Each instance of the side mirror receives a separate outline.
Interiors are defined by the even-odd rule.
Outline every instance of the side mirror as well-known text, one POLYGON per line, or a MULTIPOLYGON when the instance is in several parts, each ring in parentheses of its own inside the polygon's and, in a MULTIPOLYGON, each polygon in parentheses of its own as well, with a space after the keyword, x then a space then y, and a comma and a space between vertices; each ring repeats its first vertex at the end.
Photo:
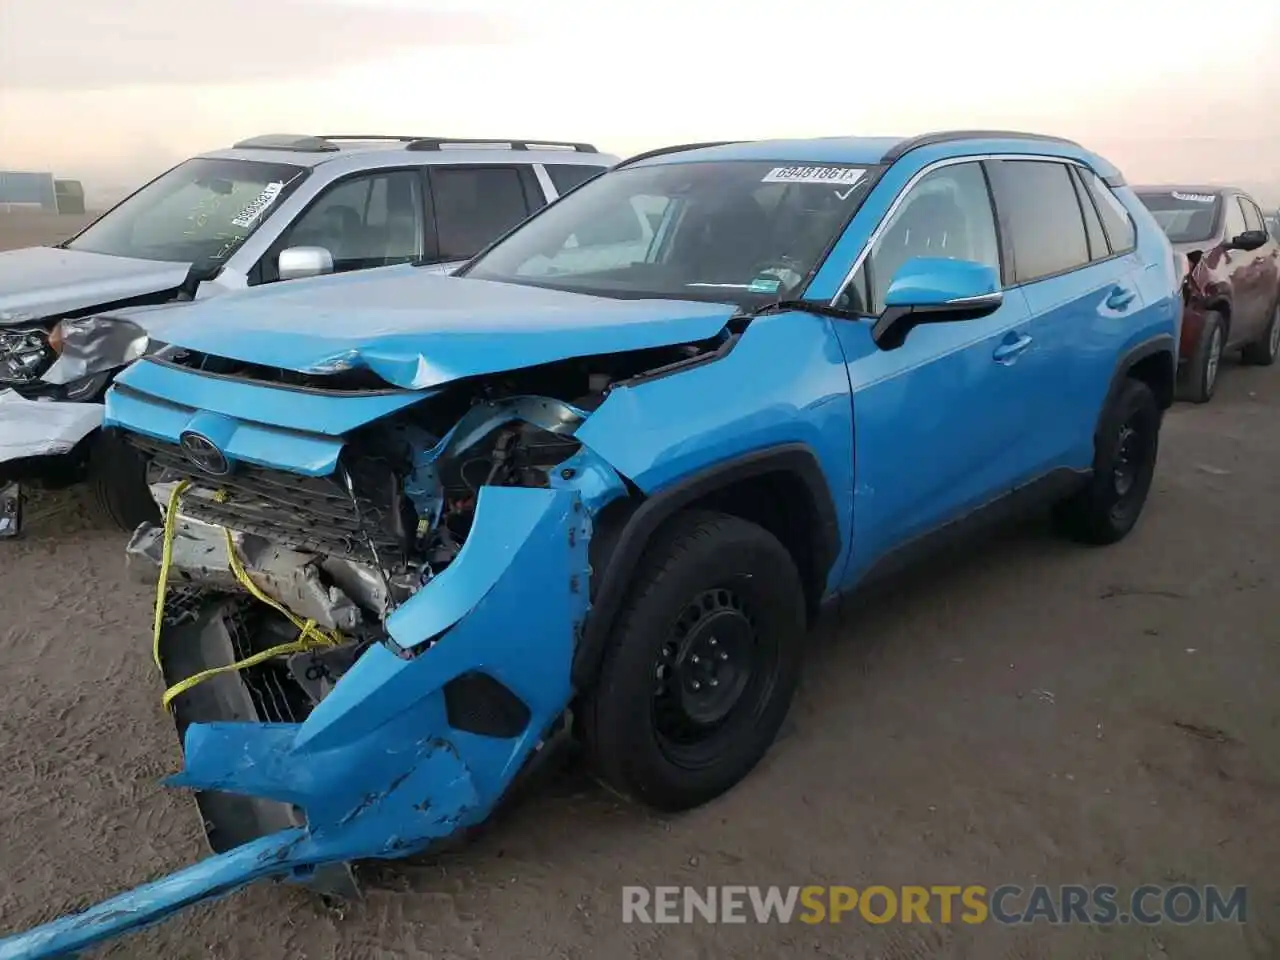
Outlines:
POLYGON ((918 257, 907 261, 896 273, 885 296, 885 309, 873 326, 872 339, 881 350, 892 350, 902 346, 908 333, 917 325, 928 323, 953 322, 979 318, 991 314, 1001 306, 1003 298, 998 271, 989 265, 957 259, 918 257))
POLYGON ((1229 250, 1253 251, 1267 243, 1269 238, 1266 230, 1247 230, 1228 240, 1226 247, 1229 250))
POLYGON ((301 246, 286 248, 278 255, 277 270, 280 280, 290 280, 329 274, 335 269, 332 255, 328 249, 316 246, 301 246))

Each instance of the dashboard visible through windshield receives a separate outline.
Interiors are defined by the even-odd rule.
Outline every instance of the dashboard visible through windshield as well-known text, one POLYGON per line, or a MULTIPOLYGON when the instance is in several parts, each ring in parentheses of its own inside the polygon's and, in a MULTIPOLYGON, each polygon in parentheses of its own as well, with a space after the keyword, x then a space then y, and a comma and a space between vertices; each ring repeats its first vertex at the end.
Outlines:
POLYGON ((290 164, 199 157, 180 164, 120 203, 66 244, 67 249, 149 260, 192 263, 199 272, 215 271, 269 215, 272 208, 300 183, 307 170, 290 164))
POLYGON ((708 299, 741 303, 797 297, 845 228, 883 168, 863 165, 766 161, 705 161, 629 166, 596 178, 545 209, 461 272, 468 277, 626 298, 708 299))

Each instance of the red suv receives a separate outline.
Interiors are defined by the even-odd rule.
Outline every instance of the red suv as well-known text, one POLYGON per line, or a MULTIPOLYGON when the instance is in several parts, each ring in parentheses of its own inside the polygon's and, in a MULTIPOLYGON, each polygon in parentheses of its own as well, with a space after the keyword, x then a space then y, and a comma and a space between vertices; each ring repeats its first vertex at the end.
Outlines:
POLYGON ((1139 186, 1133 188, 1166 233, 1185 270, 1183 319, 1180 348, 1179 398, 1203 404, 1213 396, 1223 351, 1240 347, 1244 363, 1271 366, 1280 350, 1280 244, 1268 231, 1259 205, 1244 191, 1225 187, 1170 186, 1139 186))

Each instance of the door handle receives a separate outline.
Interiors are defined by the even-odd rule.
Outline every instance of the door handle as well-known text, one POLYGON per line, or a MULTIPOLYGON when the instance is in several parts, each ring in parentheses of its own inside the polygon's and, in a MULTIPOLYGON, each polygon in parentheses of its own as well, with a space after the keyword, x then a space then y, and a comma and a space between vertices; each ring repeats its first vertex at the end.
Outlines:
POLYGON ((1132 290, 1122 287, 1116 286, 1111 292, 1106 301, 1107 308, 1118 311, 1126 309, 1134 299, 1136 295, 1132 290))
POLYGON ((1003 363, 1010 363, 1028 348, 1032 342, 1032 337, 1024 334, 1011 341, 1002 342, 993 352, 993 357, 996 362, 1003 363))

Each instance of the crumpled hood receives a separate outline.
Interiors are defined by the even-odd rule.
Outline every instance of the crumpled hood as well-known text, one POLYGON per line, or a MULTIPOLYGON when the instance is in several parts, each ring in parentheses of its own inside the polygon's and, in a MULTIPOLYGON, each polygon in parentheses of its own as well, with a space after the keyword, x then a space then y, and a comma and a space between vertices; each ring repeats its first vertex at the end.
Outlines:
POLYGON ((179 288, 187 277, 192 264, 144 260, 48 247, 35 247, 0 252, 0 326, 16 324, 179 288))
POLYGON ((304 373, 321 374, 366 367, 394 386, 417 390, 472 376, 534 366, 563 359, 680 344, 714 337, 737 310, 733 305, 675 300, 618 300, 512 284, 431 275, 409 268, 375 278, 353 274, 297 281, 190 303, 179 309, 149 312, 144 324, 154 340, 222 357, 304 373))

